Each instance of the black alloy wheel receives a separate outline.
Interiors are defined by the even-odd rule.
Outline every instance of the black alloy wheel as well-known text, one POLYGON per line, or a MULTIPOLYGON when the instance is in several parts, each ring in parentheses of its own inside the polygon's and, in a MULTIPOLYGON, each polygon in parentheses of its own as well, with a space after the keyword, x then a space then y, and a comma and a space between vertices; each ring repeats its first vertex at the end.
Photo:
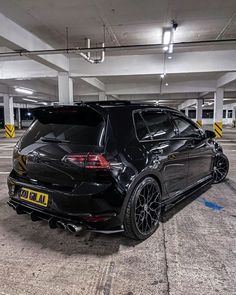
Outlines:
POLYGON ((213 169, 213 183, 218 183, 224 180, 226 177, 228 173, 229 167, 229 162, 227 157, 223 154, 220 154, 216 156, 213 169))
POLYGON ((151 177, 145 177, 136 187, 131 195, 126 211, 124 223, 125 233, 128 236, 134 239, 143 240, 147 238, 153 234, 158 227, 160 218, 161 210, 161 193, 160 188, 156 180, 151 177))

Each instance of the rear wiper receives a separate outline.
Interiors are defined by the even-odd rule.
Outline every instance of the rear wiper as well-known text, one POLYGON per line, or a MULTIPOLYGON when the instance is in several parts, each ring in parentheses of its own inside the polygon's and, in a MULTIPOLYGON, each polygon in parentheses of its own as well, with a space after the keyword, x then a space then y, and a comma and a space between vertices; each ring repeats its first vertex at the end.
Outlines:
POLYGON ((45 142, 49 142, 64 143, 70 143, 70 141, 61 139, 53 138, 46 137, 42 137, 39 139, 45 142))

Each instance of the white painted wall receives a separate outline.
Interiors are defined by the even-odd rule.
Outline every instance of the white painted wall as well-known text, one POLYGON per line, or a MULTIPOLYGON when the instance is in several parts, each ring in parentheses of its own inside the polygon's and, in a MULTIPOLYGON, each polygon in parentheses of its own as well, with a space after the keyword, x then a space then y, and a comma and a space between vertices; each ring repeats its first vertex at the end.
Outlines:
MULTIPOLYGON (((228 104, 223 106, 223 110, 226 110, 226 118, 223 118, 223 125, 232 125, 234 119, 235 121, 236 119, 236 103, 232 103, 234 104, 228 104), (228 110, 232 110, 233 111, 233 115, 232 118, 228 118, 228 110)), ((204 119, 203 117, 202 121, 203 125, 211 125, 213 124, 213 120, 215 120, 212 118, 208 119, 204 119)), ((191 119, 195 122, 196 122, 196 119, 191 119)), ((212 107, 208 107, 210 108, 205 108, 208 109, 212 109, 212 107)))

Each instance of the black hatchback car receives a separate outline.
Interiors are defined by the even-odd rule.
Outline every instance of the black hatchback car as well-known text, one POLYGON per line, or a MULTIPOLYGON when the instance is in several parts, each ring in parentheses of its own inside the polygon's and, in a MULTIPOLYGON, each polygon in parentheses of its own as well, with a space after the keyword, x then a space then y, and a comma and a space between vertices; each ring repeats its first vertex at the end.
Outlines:
POLYGON ((61 227, 76 232, 84 229, 109 233, 113 232, 124 231, 128 237, 141 240, 145 239, 155 232, 159 224, 161 209, 173 204, 198 189, 208 184, 222 181, 227 175, 229 166, 227 157, 223 153, 222 149, 214 139, 215 134, 211 131, 204 132, 190 120, 177 110, 148 103, 114 102, 98 102, 82 103, 72 106, 42 107, 34 110, 34 115, 36 119, 16 145, 13 158, 13 169, 9 176, 8 181, 10 199, 8 203, 19 214, 29 213, 33 221, 45 219, 51 228, 61 227))

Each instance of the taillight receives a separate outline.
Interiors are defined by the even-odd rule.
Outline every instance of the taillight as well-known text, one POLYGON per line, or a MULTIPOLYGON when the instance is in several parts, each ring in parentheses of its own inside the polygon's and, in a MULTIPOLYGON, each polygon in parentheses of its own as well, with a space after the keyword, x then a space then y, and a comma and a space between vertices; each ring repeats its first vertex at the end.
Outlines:
POLYGON ((68 161, 82 168, 93 169, 109 169, 110 167, 110 163, 105 159, 103 155, 99 154, 91 154, 87 153, 89 154, 73 154, 65 156, 63 160, 66 161, 68 161))

